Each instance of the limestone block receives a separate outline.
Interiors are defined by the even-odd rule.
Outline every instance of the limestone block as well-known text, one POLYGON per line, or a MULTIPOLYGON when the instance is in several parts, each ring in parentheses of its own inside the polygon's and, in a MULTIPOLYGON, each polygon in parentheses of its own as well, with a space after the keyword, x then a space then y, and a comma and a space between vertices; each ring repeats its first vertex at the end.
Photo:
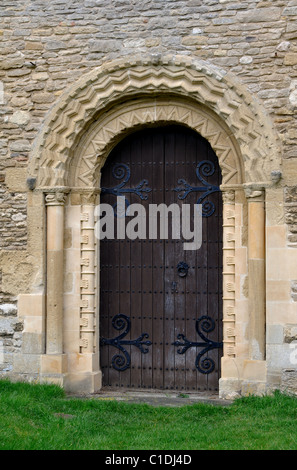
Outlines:
POLYGON ((0 316, 0 336, 10 336, 14 335, 15 331, 22 329, 22 324, 16 318, 12 317, 5 317, 1 318, 0 316))
POLYGON ((242 396, 250 396, 248 395, 262 396, 266 395, 267 391, 267 387, 266 382, 248 381, 243 381, 242 383, 242 387, 241 392, 242 396))
POLYGON ((291 187, 286 187, 285 190, 285 203, 297 203, 297 187, 295 186, 291 187))
POLYGON ((289 50, 291 46, 291 42, 289 41, 283 41, 277 46, 276 50, 282 52, 287 51, 289 50))
POLYGON ((5 183, 7 187, 8 190, 12 192, 26 192, 27 190, 26 180, 27 176, 27 172, 25 168, 7 168, 6 170, 5 183))
POLYGON ((283 369, 281 375, 281 381, 280 390, 284 393, 291 393, 295 395, 297 395, 297 370, 296 368, 292 368, 290 369, 283 369))
POLYGON ((20 294, 18 298, 18 312, 20 317, 44 317, 45 311, 45 299, 43 294, 20 294))
POLYGON ((297 341, 297 327, 294 323, 293 325, 285 325, 284 330, 284 335, 283 339, 285 343, 291 343, 297 341))
POLYGON ((297 300, 297 282, 296 280, 292 280, 291 283, 291 297, 295 303, 297 300))
POLYGON ((46 44, 46 49, 49 50, 54 51, 58 50, 65 49, 67 48, 67 44, 65 42, 57 40, 49 40, 46 44))
POLYGON ((15 315, 17 314, 17 306, 13 304, 7 303, 5 303, 0 305, 0 315, 6 316, 15 315))
POLYGON ((287 53, 284 58, 284 65, 293 66, 297 64, 297 53, 295 53, 289 52, 291 53, 287 53))
POLYGON ((24 111, 17 111, 13 113, 14 114, 10 117, 9 121, 14 124, 21 126, 25 126, 29 123, 31 118, 29 113, 24 111))
POLYGON ((64 385, 64 389, 73 393, 94 393, 99 391, 102 387, 102 376, 101 372, 96 372, 92 373, 86 373, 68 374, 65 378, 64 385))
POLYGON ((13 360, 13 372, 15 373, 38 374, 40 371, 40 355, 38 354, 15 354, 13 360))
POLYGON ((67 372, 68 365, 67 360, 67 355, 63 354, 47 354, 41 356, 41 373, 44 374, 62 374, 66 372, 67 372))
POLYGON ((274 371, 292 367, 292 361, 295 357, 295 353, 293 347, 292 349, 291 344, 267 344, 267 354, 266 356, 268 369, 274 370, 274 371))
POLYGON ((117 41, 110 39, 105 39, 103 40, 90 40, 89 45, 90 51, 95 52, 100 52, 104 53, 108 52, 112 52, 119 49, 119 44, 117 41))
POLYGON ((22 337, 22 354, 40 354, 44 353, 45 338, 44 334, 39 334, 32 332, 23 332, 22 337))
POLYGON ((203 45, 207 43, 207 37, 205 36, 197 35, 193 35, 191 36, 187 36, 182 39, 182 44, 186 46, 192 46, 203 45))
POLYGON ((230 378, 239 380, 242 376, 243 363, 243 359, 239 358, 231 358, 223 356, 221 360, 221 377, 224 379, 230 378))
POLYGON ((39 51, 44 49, 44 45, 42 43, 33 41, 30 41, 25 43, 25 49, 28 50, 37 50, 39 51))
POLYGON ((282 248, 284 249, 270 249, 268 253, 270 254, 267 258, 267 269, 266 271, 267 275, 267 279, 272 280, 279 280, 281 281, 286 280, 290 281, 293 277, 293 279, 297 278, 297 265, 292 252, 292 248, 288 249, 282 248))
POLYGON ((283 225, 284 223, 284 212, 283 201, 278 201, 276 200, 272 201, 268 200, 267 202, 266 200, 266 225, 268 226, 283 225))
POLYGON ((83 354, 69 354, 68 357, 68 370, 72 372, 91 372, 98 371, 99 369, 99 354, 85 353, 83 354))
POLYGON ((270 22, 279 20, 282 12, 282 8, 274 7, 267 7, 265 8, 255 8, 252 10, 240 12, 237 14, 237 18, 239 22, 250 23, 267 22, 268 17, 270 22))
POLYGON ((250 56, 242 56, 239 61, 240 61, 241 64, 247 65, 252 63, 253 62, 253 58, 250 56))
POLYGON ((291 301, 286 302, 281 300, 280 301, 274 300, 276 301, 267 301, 266 306, 266 316, 268 324, 281 324, 283 325, 297 323, 297 311, 296 304, 291 301))
MULTIPOLYGON (((63 337, 64 341, 67 346, 66 350, 64 351, 68 353, 66 354, 73 353, 79 353, 79 352, 81 348, 81 340, 80 336, 81 336, 80 328, 66 329, 66 326, 64 332, 63 337)), ((67 313, 67 317, 65 320, 66 324, 70 323, 71 318, 69 322, 69 316, 67 313)), ((75 319, 79 319, 79 314, 77 310, 74 314, 75 314, 75 319)))
POLYGON ((243 379, 247 381, 254 381, 265 382, 266 380, 267 370, 267 366, 266 361, 256 360, 245 360, 243 364, 243 379))
POLYGON ((18 140, 11 142, 10 147, 11 151, 16 152, 27 152, 31 150, 31 145, 28 139, 18 139, 18 140))
POLYGON ((267 329, 266 338, 267 344, 283 344, 284 329, 283 325, 267 325, 267 329))
POLYGON ((219 397, 222 399, 231 400, 242 397, 241 396, 242 383, 241 380, 235 379, 229 379, 221 378, 219 381, 219 397))
POLYGON ((289 279, 288 281, 278 280, 267 280, 266 285, 266 290, 267 300, 270 301, 289 301, 290 299, 291 285, 289 279))
POLYGON ((53 94, 46 92, 41 92, 37 93, 33 93, 31 97, 32 101, 35 103, 42 104, 46 104, 51 103, 55 100, 55 96, 53 94))
MULTIPOLYGON (((273 248, 285 248, 286 246, 286 240, 287 230, 285 225, 279 225, 277 226, 270 226, 266 227, 266 245, 268 249, 273 248)), ((273 252, 271 252, 271 256, 273 256, 273 252)), ((268 258, 270 255, 269 253, 268 258)))
POLYGON ((64 293, 64 326, 66 331, 68 330, 74 332, 76 331, 79 332, 79 316, 80 296, 79 292, 76 294, 70 294, 64 293))
POLYGON ((2 272, 2 290, 8 292, 12 295, 18 296, 20 292, 28 292, 28 290, 32 288, 34 278, 36 274, 35 267, 36 260, 29 256, 24 252, 19 251, 17 252, 11 252, 3 253, 1 266, 2 272))
MULTIPOLYGON (((293 16, 297 15, 297 6, 289 6, 285 8, 283 12, 283 16, 293 16)), ((289 2, 292 3, 294 4, 294 2, 289 2)))

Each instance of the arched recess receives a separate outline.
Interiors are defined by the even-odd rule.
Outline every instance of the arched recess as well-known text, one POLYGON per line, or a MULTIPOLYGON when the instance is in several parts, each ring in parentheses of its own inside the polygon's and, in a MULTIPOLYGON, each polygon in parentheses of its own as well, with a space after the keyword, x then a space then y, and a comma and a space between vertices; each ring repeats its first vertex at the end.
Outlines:
POLYGON ((238 370, 236 359, 240 350, 239 360, 248 359, 257 361, 265 359, 265 306, 264 205, 265 187, 270 184, 271 171, 280 169, 280 147, 271 122, 261 106, 234 77, 207 63, 186 57, 125 58, 106 64, 83 77, 66 91, 49 113, 33 147, 27 176, 36 180, 35 190, 44 192, 47 209, 47 268, 46 349, 40 373, 48 378, 51 374, 63 376, 63 382, 69 390, 93 391, 100 388, 99 345, 98 269, 97 264, 99 246, 95 234, 94 208, 100 199, 100 170, 113 147, 127 134, 146 126, 154 126, 164 123, 175 123, 190 127, 207 139, 218 156, 223 178, 224 222, 224 333, 225 381, 232 380, 234 369, 238 370), (247 344, 236 344, 238 318, 237 311, 240 304, 240 281, 235 264, 244 264, 240 235, 247 227, 243 227, 243 187, 249 199, 249 227, 253 227, 248 236, 249 244, 255 236, 258 242, 248 249, 249 293, 249 338, 247 344), (64 222, 72 234, 72 242, 65 245, 64 222), (48 357, 55 357, 58 370, 48 370, 48 357), (72 275, 71 287, 65 292, 65 276, 72 275), (259 284, 263 291, 259 294, 259 284), (252 294, 257 289, 257 295, 252 294))

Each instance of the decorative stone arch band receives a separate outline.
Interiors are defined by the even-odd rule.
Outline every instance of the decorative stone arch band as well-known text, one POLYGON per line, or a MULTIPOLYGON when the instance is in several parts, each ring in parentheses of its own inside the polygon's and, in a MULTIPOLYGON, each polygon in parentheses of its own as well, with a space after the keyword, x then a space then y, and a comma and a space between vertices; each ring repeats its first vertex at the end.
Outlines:
POLYGON ((241 296, 236 267, 236 255, 242 227, 236 206, 236 194, 245 187, 248 201, 249 225, 248 235, 250 318, 249 352, 245 359, 263 360, 265 356, 265 261, 264 256, 265 234, 264 188, 269 185, 271 172, 280 169, 280 147, 271 122, 258 102, 231 75, 204 62, 175 56, 161 59, 154 57, 146 59, 126 58, 108 63, 83 77, 63 95, 49 113, 32 150, 28 179, 36 178, 36 190, 45 192, 47 209, 47 275, 46 348, 40 374, 47 378, 60 376, 63 383, 69 390, 94 391, 100 388, 101 378, 99 363, 99 334, 98 249, 94 235, 94 205, 99 202, 100 184, 100 171, 112 148, 127 134, 143 127, 167 123, 178 123, 194 129, 207 139, 218 156, 223 178, 222 184, 224 207, 223 224, 224 234, 223 289, 224 319, 224 350, 225 366, 224 380, 234 380, 232 361, 236 361, 236 299, 241 296), (71 318, 65 319, 65 295, 63 281, 65 259, 74 260, 75 281, 69 303, 76 306, 71 318), (71 230, 78 233, 79 240, 75 248, 65 250, 63 229, 65 217, 69 219, 70 212, 77 214, 71 230), (62 330, 70 322, 78 325, 72 338, 62 330), (71 203, 65 205, 65 194, 71 192, 71 203), (48 363, 57 363, 57 370, 49 370, 48 363))
POLYGON ((81 188, 100 187, 100 172, 112 148, 117 145, 124 136, 140 128, 151 126, 171 123, 182 124, 196 131, 208 140, 218 156, 224 185, 237 185, 243 183, 243 172, 240 154, 234 137, 229 135, 228 130, 213 113, 202 106, 198 108, 194 102, 183 100, 173 95, 166 98, 160 97, 148 97, 126 102, 117 106, 98 118, 92 125, 87 133, 78 144, 76 152, 71 161, 68 183, 71 188, 81 188))
POLYGON ((203 106, 214 114, 225 126, 227 135, 238 144, 243 166, 244 175, 242 183, 269 182, 271 172, 280 168, 280 147, 272 123, 259 102, 230 74, 208 63, 183 56, 173 56, 160 59, 153 57, 146 59, 128 57, 108 63, 82 77, 63 94, 56 105, 50 111, 33 148, 29 166, 29 176, 37 178, 37 187, 68 186, 68 173, 76 145, 92 123, 100 118, 100 115, 121 102, 138 97, 168 96, 174 95, 186 100, 191 100, 199 106, 203 106))

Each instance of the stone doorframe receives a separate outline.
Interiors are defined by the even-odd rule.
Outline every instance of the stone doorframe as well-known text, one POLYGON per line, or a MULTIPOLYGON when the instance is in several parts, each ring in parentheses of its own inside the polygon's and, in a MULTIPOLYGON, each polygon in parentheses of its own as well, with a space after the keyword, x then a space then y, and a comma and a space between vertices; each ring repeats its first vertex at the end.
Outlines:
POLYGON ((224 347, 220 385, 220 395, 225 398, 234 392, 241 392, 246 384, 257 383, 260 389, 266 379, 265 346, 265 189, 274 184, 271 176, 280 173, 281 150, 273 126, 264 109, 233 76, 205 62, 183 56, 163 57, 152 56, 148 58, 125 58, 105 64, 83 77, 65 92, 49 113, 35 142, 29 165, 28 182, 38 198, 43 194, 46 211, 46 262, 44 267, 45 303, 46 307, 43 316, 44 351, 40 356, 40 376, 43 381, 58 382, 71 392, 93 392, 101 388, 101 377, 99 353, 99 245, 96 240, 94 209, 100 200, 100 172, 109 153, 123 137, 138 129, 167 123, 184 125, 195 130, 208 140, 218 157, 222 173, 224 247, 223 266, 223 333, 224 347))

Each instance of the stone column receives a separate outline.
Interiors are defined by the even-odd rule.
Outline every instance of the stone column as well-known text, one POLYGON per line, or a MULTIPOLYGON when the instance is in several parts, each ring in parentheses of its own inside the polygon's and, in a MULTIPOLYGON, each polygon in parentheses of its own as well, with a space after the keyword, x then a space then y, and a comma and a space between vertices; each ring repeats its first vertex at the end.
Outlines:
POLYGON ((97 264, 97 260, 95 238, 95 224, 94 215, 95 207, 98 196, 98 192, 94 191, 89 193, 84 193, 81 197, 82 201, 81 210, 81 283, 81 353, 94 353, 96 349, 96 339, 95 335, 96 321, 96 310, 98 299, 98 291, 96 286, 97 282, 96 278, 100 272, 96 272, 97 264))
POLYGON ((248 202, 248 254, 249 276, 249 320, 250 324, 249 337, 249 354, 251 360, 264 360, 266 347, 265 336, 266 320, 265 297, 265 191, 261 188, 246 188, 246 195, 248 202))
POLYGON ((56 383, 63 387, 67 368, 67 358, 63 351, 63 305, 64 283, 64 207, 66 200, 66 193, 68 192, 66 188, 60 188, 45 194, 47 235, 46 238, 47 247, 46 284, 46 335, 45 354, 41 356, 41 362, 40 377, 42 382, 56 383))
POLYGON ((46 313, 46 354, 63 354, 63 273, 64 275, 63 262, 64 230, 64 206, 66 198, 65 193, 60 191, 48 194, 45 197, 47 212, 47 290, 46 313))
POLYGON ((239 376, 239 368, 237 363, 236 350, 236 285, 235 281, 236 269, 235 261, 236 245, 236 228, 235 193, 235 189, 221 186, 223 201, 223 296, 223 356, 221 360, 220 398, 230 398, 239 395, 241 384, 239 376))
POLYGON ((223 336, 224 340, 224 358, 234 358, 236 345, 235 342, 235 247, 235 229, 235 191, 231 189, 222 191, 223 201, 223 230, 224 234, 223 255, 223 320, 224 332, 223 336))
MULTIPOLYGON (((72 202, 74 199, 80 204, 79 239, 79 245, 80 267, 79 280, 76 279, 79 285, 74 286, 74 291, 80 293, 79 300, 77 304, 77 312, 79 316, 79 337, 78 348, 76 351, 69 347, 67 377, 65 380, 65 388, 72 391, 93 393, 101 389, 102 383, 102 375, 100 370, 99 355, 99 286, 98 245, 95 232, 96 225, 95 208, 99 201, 100 188, 82 188, 77 195, 72 191, 72 202)), ((76 225, 78 221, 73 221, 76 225)))

